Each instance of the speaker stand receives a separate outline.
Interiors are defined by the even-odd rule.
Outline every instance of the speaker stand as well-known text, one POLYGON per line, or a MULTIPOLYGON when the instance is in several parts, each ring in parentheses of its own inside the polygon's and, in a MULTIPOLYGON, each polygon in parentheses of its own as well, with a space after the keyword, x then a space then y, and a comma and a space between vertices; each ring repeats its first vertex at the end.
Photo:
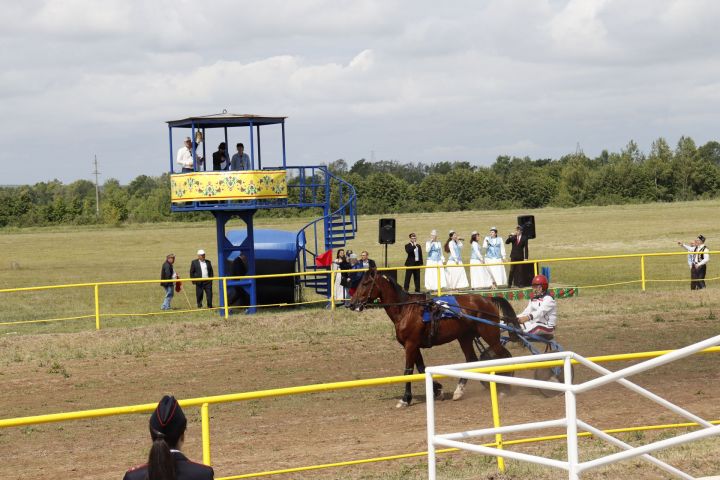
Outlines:
POLYGON ((388 256, 388 245, 386 242, 385 246, 384 259, 384 267, 387 268, 388 266, 387 258, 388 256))

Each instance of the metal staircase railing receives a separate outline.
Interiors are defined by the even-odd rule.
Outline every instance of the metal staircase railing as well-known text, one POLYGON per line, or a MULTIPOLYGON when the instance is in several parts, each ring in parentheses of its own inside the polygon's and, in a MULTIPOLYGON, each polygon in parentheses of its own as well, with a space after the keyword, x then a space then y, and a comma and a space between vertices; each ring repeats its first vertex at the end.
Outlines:
POLYGON ((330 297, 331 292, 329 274, 329 268, 316 266, 316 257, 325 251, 344 247, 348 241, 354 239, 357 231, 357 200, 355 190, 353 186, 330 172, 323 166, 317 167, 288 167, 288 169, 298 168, 298 176, 288 183, 288 190, 291 204, 296 203, 300 206, 314 206, 323 208, 323 215, 307 224, 298 232, 297 243, 299 249, 298 260, 298 271, 322 271, 322 274, 304 276, 300 281, 305 287, 312 288, 319 294, 330 297), (321 252, 320 245, 324 247, 321 252))

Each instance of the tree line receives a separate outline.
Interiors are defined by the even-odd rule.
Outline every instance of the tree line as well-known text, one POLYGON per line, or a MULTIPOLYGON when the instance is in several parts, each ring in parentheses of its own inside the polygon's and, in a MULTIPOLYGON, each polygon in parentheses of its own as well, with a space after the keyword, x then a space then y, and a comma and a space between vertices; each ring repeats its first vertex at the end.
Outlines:
MULTIPOLYGON (((557 159, 536 159, 499 156, 491 166, 473 166, 469 162, 403 163, 395 161, 369 162, 363 158, 351 165, 342 159, 329 163, 329 170, 355 187, 358 195, 359 214, 376 214, 431 211, 488 210, 553 206, 559 207, 681 201, 720 197, 720 142, 710 141, 698 148, 691 137, 681 137, 674 149, 664 138, 655 139, 646 155, 632 140, 618 153, 604 152, 592 159, 580 151, 557 159)), ((0 227, 10 226, 19 227, 67 224, 110 224, 205 220, 212 218, 209 212, 170 214, 170 181, 168 173, 157 177, 141 175, 125 186, 114 179, 107 180, 100 189, 100 213, 96 215, 95 186, 91 181, 81 180, 65 185, 56 180, 29 185, 0 187, 0 227)), ((258 216, 308 215, 301 210, 289 209, 259 210, 258 216)), ((290 178, 289 186, 299 180, 290 178)))

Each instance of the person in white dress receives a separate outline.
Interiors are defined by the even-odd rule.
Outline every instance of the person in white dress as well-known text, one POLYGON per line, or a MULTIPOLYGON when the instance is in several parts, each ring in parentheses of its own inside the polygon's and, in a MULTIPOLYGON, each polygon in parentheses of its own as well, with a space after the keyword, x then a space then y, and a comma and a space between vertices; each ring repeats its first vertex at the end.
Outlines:
POLYGON ((481 245, 479 241, 479 234, 477 231, 473 231, 471 235, 470 278, 470 284, 473 289, 484 289, 491 288, 493 280, 485 266, 483 266, 484 262, 481 249, 481 245))
POLYGON ((343 283, 343 279, 348 277, 348 273, 342 273, 340 272, 350 270, 350 264, 347 259, 344 249, 338 249, 335 260, 333 261, 332 270, 336 270, 335 277, 335 282, 333 290, 334 294, 334 301, 343 303, 349 297, 347 289, 343 283))
POLYGON ((463 245, 462 241, 454 230, 450 230, 448 239, 445 244, 445 252, 448 253, 448 259, 446 265, 447 289, 456 290, 470 287, 468 281, 464 266, 462 266, 462 249, 463 245))
POLYGON ((491 278, 491 287, 496 288, 501 285, 507 285, 507 274, 504 265, 498 265, 506 260, 506 254, 503 240, 499 238, 497 228, 493 226, 490 230, 489 235, 484 238, 483 245, 485 252, 485 262, 487 270, 491 278))
MULTIPOLYGON (((437 239, 437 230, 432 230, 430 233, 430 238, 426 243, 426 266, 431 267, 442 266, 444 261, 444 257, 442 253, 442 243, 437 239)), ((424 274, 425 289, 428 291, 438 291, 438 268, 426 268, 424 274)), ((440 274, 441 288, 446 288, 446 277, 444 269, 440 268, 440 274)))

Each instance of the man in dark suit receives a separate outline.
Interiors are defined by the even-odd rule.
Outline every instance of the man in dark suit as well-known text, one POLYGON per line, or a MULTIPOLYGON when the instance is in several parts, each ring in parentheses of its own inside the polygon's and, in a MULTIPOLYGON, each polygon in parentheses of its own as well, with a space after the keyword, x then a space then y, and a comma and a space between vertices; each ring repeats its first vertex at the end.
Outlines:
MULTIPOLYGON (((527 260, 529 255, 527 238, 523 233, 522 227, 518 225, 516 228, 515 233, 510 235, 504 243, 511 244, 511 249, 510 258, 511 262, 527 260)), ((513 264, 510 268, 508 283, 508 288, 512 288, 513 284, 517 287, 525 287, 530 285, 530 279, 528 273, 531 264, 523 264, 519 265, 513 264)))
MULTIPOLYGON (((424 264, 421 247, 417 242, 416 234, 411 232, 409 236, 410 242, 404 245, 407 257, 404 265, 410 267, 422 266, 424 264)), ((420 269, 409 269, 405 271, 404 289, 409 292, 410 278, 414 277, 415 292, 420 293, 420 269)))
POLYGON ((230 161, 227 154, 226 148, 226 144, 223 142, 219 144, 217 151, 213 153, 213 170, 217 171, 220 170, 227 170, 229 165, 230 161))
MULTIPOLYGON (((201 278, 210 278, 214 276, 213 268, 210 261, 205 259, 205 251, 201 249, 197 253, 198 259, 191 261, 190 276, 192 279, 201 278)), ((203 293, 205 294, 207 306, 208 308, 212 308, 212 281, 206 280, 198 280, 192 282, 196 287, 196 293, 197 307, 202 308, 203 293)))

